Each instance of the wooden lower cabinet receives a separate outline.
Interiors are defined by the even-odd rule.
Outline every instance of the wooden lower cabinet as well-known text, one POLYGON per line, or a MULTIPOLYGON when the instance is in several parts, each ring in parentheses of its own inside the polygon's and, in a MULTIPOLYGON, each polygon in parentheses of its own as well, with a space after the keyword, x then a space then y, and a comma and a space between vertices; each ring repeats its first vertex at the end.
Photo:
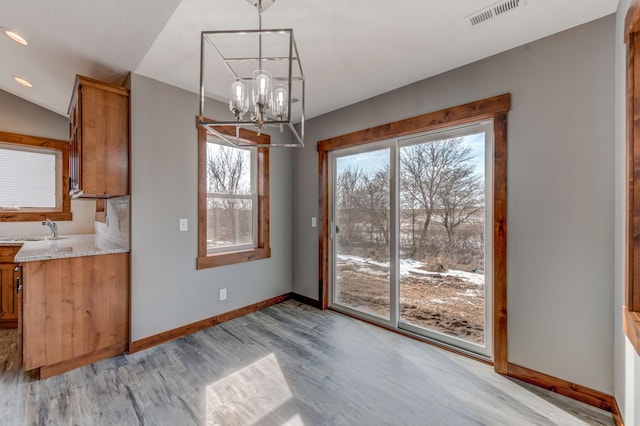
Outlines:
POLYGON ((41 379, 127 351, 129 335, 129 253, 113 254, 26 262, 22 264, 23 290, 22 299, 23 366, 25 370, 39 369, 41 379))
POLYGON ((0 249, 0 328, 17 328, 18 312, 19 308, 15 268, 19 265, 13 262, 15 255, 19 250, 21 246, 2 246, 0 249))

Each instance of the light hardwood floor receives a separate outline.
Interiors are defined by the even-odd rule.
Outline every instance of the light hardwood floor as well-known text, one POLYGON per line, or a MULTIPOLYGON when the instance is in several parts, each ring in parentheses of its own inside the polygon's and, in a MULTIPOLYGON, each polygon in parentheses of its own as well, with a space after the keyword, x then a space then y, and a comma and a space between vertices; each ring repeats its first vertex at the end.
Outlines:
POLYGON ((320 311, 294 301, 283 303, 139 353, 115 357, 45 380, 37 381, 21 372, 16 361, 16 331, 0 330, 0 425, 228 425, 592 425, 613 425, 610 414, 563 397, 495 374, 491 367, 330 311, 320 311))

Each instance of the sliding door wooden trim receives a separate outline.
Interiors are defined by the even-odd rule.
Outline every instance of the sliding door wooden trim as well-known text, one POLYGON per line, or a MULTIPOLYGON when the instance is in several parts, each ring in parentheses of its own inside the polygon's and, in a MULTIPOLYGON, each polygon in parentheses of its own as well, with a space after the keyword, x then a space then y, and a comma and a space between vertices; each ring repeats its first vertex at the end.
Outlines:
POLYGON ((494 370, 501 374, 507 374, 508 364, 507 351, 507 111, 500 111, 494 115, 494 148, 493 171, 493 292, 493 329, 494 337, 493 341, 494 363, 494 370))
POLYGON ((319 222, 322 228, 319 244, 319 302, 323 310, 328 308, 329 292, 329 210, 329 173, 328 168, 329 154, 329 150, 321 149, 319 141, 318 146, 319 191, 319 222))
POLYGON ((338 149, 366 144, 387 139, 420 133, 480 120, 484 118, 492 118, 499 112, 507 112, 510 108, 510 93, 489 98, 446 109, 441 110, 402 120, 385 124, 375 127, 358 131, 328 139, 318 142, 318 151, 332 151, 338 149))
POLYGON ((626 112, 626 205, 625 304, 622 308, 624 332, 634 347, 637 353, 640 354, 640 1, 634 0, 628 10, 625 20, 625 41, 627 45, 626 112))
POLYGON ((319 223, 321 227, 319 238, 319 301, 323 310, 329 306, 329 157, 329 153, 335 150, 362 145, 397 137, 410 135, 492 118, 494 124, 493 191, 493 226, 494 232, 493 255, 493 267, 494 287, 493 291, 494 367, 497 373, 506 374, 508 369, 507 352, 507 123, 507 115, 510 108, 510 93, 505 94, 437 111, 324 140, 317 142, 319 179, 319 223))

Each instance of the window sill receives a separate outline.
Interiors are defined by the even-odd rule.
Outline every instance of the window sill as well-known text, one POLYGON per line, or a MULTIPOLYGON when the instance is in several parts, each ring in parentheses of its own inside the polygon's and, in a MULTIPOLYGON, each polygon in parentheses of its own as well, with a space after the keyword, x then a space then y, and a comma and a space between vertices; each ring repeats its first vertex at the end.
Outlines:
POLYGON ((72 221, 72 212, 29 212, 7 211, 0 211, 0 222, 32 222, 43 221, 47 219, 54 221, 72 221))
POLYGON ((257 249, 246 250, 216 254, 197 258, 197 263, 196 267, 198 270, 207 268, 227 265, 268 258, 271 258, 271 253, 270 248, 255 248, 257 249))
POLYGON ((631 343, 634 347, 638 356, 640 356, 640 312, 634 312, 628 311, 627 307, 623 305, 623 328, 624 332, 631 343))

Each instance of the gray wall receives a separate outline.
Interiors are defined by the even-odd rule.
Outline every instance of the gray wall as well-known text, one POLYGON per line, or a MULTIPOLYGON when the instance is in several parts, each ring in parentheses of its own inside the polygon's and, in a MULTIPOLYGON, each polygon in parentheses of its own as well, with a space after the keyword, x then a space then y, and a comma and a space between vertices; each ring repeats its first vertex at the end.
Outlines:
POLYGON ((609 393, 613 391, 612 323, 613 313, 613 145, 614 17, 610 16, 319 117, 307 122, 307 148, 294 151, 294 179, 293 280, 295 292, 318 299, 318 230, 311 228, 311 216, 317 216, 318 188, 316 141, 373 126, 508 92, 512 93, 512 108, 509 114, 508 142, 508 292, 509 358, 510 362, 609 393))
POLYGON ((616 20, 615 49, 615 198, 615 251, 614 267, 615 273, 614 315, 614 361, 615 365, 614 378, 614 393, 627 426, 640 425, 640 358, 633 347, 624 334, 622 329, 621 308, 624 303, 625 291, 625 219, 626 175, 625 171, 626 141, 626 49, 624 42, 624 20, 631 0, 620 0, 616 20))
POLYGON ((0 90, 0 131, 25 134, 33 136, 45 137, 64 140, 69 140, 69 118, 65 117, 38 106, 28 101, 13 95, 7 92, 0 90))
MULTIPOLYGON (((69 140, 69 119, 4 91, 0 90, 0 131, 65 140, 69 140)), ((59 222, 59 233, 64 234, 94 233, 94 220, 95 202, 91 200, 72 200, 71 207, 73 214, 73 221, 59 222)), ((44 235, 49 231, 38 222, 0 222, 0 236, 11 236, 44 235)))
POLYGON ((292 166, 291 150, 272 149, 270 161, 270 223, 272 258, 203 270, 195 270, 197 251, 197 133, 195 125, 199 97, 195 94, 134 74, 131 80, 131 166, 132 250, 131 256, 132 328, 131 340, 137 340, 285 293, 291 292, 291 189, 292 166), (178 232, 178 218, 188 218, 189 232, 178 232), (219 301, 219 288, 228 288, 228 298, 223 303, 219 301))

